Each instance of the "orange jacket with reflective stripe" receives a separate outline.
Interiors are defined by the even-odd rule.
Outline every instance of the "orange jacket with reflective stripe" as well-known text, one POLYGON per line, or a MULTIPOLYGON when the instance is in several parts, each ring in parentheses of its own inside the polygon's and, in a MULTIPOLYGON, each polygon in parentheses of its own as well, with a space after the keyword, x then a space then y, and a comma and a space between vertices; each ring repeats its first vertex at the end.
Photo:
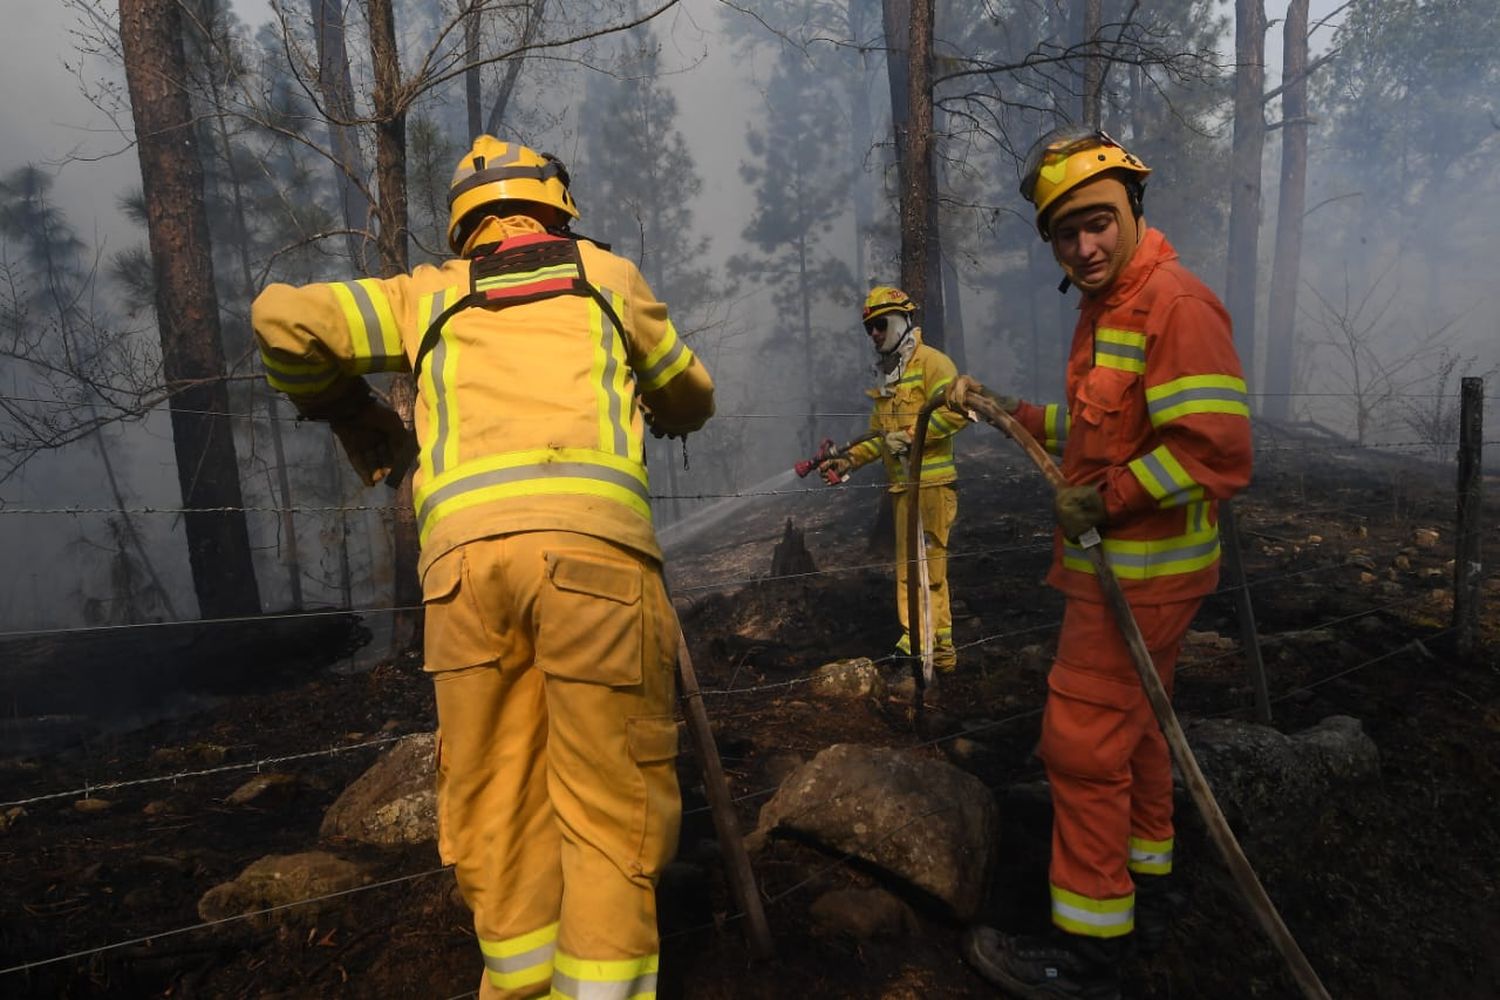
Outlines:
MULTIPOLYGON (((913 431, 921 409, 931 397, 951 383, 957 374, 955 365, 946 354, 922 342, 920 327, 912 330, 917 345, 895 385, 866 390, 874 402, 869 424, 870 430, 886 434, 899 430, 913 431)), ((946 408, 939 407, 931 413, 922 455, 922 483, 930 485, 953 483, 957 478, 953 436, 969 422, 946 408)), ((908 473, 907 458, 893 456, 878 438, 859 443, 847 454, 855 469, 879 458, 883 461, 892 494, 904 492, 908 473)))
MULTIPOLYGON (((413 415, 421 451, 412 489, 421 542, 421 572, 447 550, 476 538, 529 530, 569 530, 601 537, 660 559, 651 517, 639 398, 650 408, 656 427, 673 432, 696 431, 713 412, 713 383, 633 263, 582 240, 577 247, 587 280, 611 303, 624 329, 616 329, 604 309, 592 298, 571 293, 496 309, 468 308, 453 315, 422 363, 413 415)), ((391 278, 266 288, 253 304, 252 319, 270 385, 294 397, 324 393, 340 380, 372 372, 406 372, 432 320, 470 291, 470 261, 459 259, 391 278)), ((487 220, 474 245, 544 231, 532 219, 487 220)), ((502 276, 503 284, 557 278, 555 266, 543 274, 502 276)))
MULTIPOLYGON (((1216 588, 1219 570, 1218 504, 1247 485, 1253 468, 1248 399, 1227 313, 1215 295, 1179 262, 1175 251, 1159 231, 1148 228, 1131 260, 1106 295, 1083 301, 1069 356, 1065 404, 1023 405, 1017 416, 1032 434, 1062 457, 1062 471, 1071 485, 1098 484, 1106 503, 1105 551, 1132 603, 1166 603, 1201 596, 1216 588)), ((1057 532, 1049 582, 1069 596, 1097 602, 1104 600, 1089 564, 1080 549, 1057 532)))

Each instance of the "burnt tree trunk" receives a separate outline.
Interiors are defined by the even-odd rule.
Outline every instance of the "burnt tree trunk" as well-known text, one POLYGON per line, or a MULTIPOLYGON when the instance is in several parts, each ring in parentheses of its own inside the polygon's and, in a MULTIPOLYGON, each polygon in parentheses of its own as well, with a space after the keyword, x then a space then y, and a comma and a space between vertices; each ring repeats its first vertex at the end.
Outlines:
MULTIPOLYGON (((377 141, 376 175, 378 196, 376 206, 379 229, 377 238, 382 276, 392 276, 409 270, 405 129, 406 104, 401 80, 392 0, 368 0, 374 86, 373 95, 377 141)), ((412 477, 406 476, 399 487, 394 508, 394 602, 399 609, 417 608, 421 603, 421 590, 417 570, 419 539, 412 503, 412 477)), ((407 423, 411 424, 415 393, 412 377, 399 374, 391 379, 390 402, 407 423)), ((396 614, 392 648, 403 651, 415 643, 419 634, 420 615, 403 611, 396 614)))
POLYGON ((1104 72, 1104 62, 1100 52, 1098 42, 1102 21, 1102 0, 1083 0, 1084 13, 1083 38, 1087 54, 1084 61, 1082 104, 1082 120, 1086 126, 1097 129, 1102 126, 1102 92, 1104 72))
POLYGON ((175 0, 119 0, 120 34, 125 72, 136 133, 156 291, 156 306, 165 378, 172 390, 169 404, 191 570, 201 616, 210 618, 258 614, 260 605, 243 506, 235 444, 229 419, 225 368, 204 198, 204 182, 189 96, 179 83, 188 77, 183 45, 181 12, 175 0))
POLYGON ((1248 381, 1253 384, 1256 367, 1256 303, 1261 191, 1261 172, 1265 130, 1263 104, 1264 82, 1264 39, 1266 24, 1263 0, 1236 0, 1234 115, 1234 127, 1231 154, 1229 239, 1225 292, 1226 304, 1234 326, 1234 340, 1248 381))
POLYGON ((468 132, 471 139, 481 133, 483 125, 481 73, 478 64, 480 33, 480 18, 481 8, 475 7, 464 18, 466 70, 464 76, 468 132))
POLYGON ((1308 0, 1291 0, 1283 29, 1284 37, 1282 115, 1282 159, 1275 250, 1268 308, 1268 332, 1263 409, 1268 416, 1282 421, 1290 419, 1295 366, 1296 301, 1299 283, 1305 209, 1309 122, 1307 118, 1308 0))
POLYGON ((362 273, 372 273, 364 251, 370 212, 369 201, 356 179, 366 177, 365 166, 356 128, 352 124, 357 116, 346 39, 345 24, 342 0, 311 0, 311 9, 318 56, 318 86, 328 118, 330 151, 333 155, 336 185, 339 195, 343 225, 350 231, 346 236, 346 246, 352 263, 362 273))

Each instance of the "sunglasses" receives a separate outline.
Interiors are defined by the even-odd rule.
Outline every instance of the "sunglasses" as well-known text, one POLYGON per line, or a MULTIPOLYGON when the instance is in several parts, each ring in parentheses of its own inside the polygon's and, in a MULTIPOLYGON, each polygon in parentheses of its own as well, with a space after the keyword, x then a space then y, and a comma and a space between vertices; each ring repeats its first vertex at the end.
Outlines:
POLYGON ((882 315, 865 322, 865 326, 868 331, 872 330, 882 333, 886 332, 889 324, 890 315, 882 315))

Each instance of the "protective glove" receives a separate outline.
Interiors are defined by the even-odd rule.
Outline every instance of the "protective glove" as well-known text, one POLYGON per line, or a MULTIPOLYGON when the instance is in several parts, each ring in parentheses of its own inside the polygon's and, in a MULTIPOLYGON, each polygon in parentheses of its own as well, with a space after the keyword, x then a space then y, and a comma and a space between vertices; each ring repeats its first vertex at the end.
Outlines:
POLYGON ((908 452, 913 442, 913 433, 902 428, 884 435, 883 442, 886 449, 894 457, 900 458, 908 452))
POLYGON ((647 428, 653 437, 657 439, 665 438, 686 440, 687 432, 674 432, 658 427, 655 421, 654 413, 644 399, 638 399, 638 405, 647 428))
POLYGON ((824 460, 818 464, 818 471, 831 486, 845 481, 853 470, 853 464, 849 458, 838 457, 824 460))
POLYGON ((359 410, 344 418, 330 421, 330 427, 343 448, 349 461, 365 485, 371 486, 385 480, 393 487, 398 484, 418 452, 416 437, 393 409, 371 397, 359 410))
POLYGON ((1104 523, 1107 515, 1103 496, 1095 485, 1065 486, 1058 489, 1054 499, 1054 511, 1056 519, 1066 538, 1075 542, 1087 531, 1104 523))
POLYGON ((1020 407, 1022 400, 1017 397, 993 393, 985 388, 977 379, 967 375, 959 375, 947 388, 945 399, 948 408, 966 416, 971 408, 969 400, 975 395, 982 395, 992 400, 1005 412, 1013 415, 1020 407))

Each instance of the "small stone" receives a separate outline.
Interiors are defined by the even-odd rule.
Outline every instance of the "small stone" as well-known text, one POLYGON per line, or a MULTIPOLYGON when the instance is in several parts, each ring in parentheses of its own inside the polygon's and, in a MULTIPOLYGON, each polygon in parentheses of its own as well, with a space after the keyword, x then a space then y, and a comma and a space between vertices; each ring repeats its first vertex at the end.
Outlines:
POLYGON ((884 694, 886 685, 878 667, 869 658, 856 658, 835 661, 819 667, 814 673, 811 688, 821 695, 836 697, 879 697, 884 694))
POLYGON ((143 815, 152 817, 156 816, 169 815, 174 811, 170 803, 166 800, 153 800, 145 805, 142 810, 143 815))
POLYGON ((1309 534, 1306 539, 1306 543, 1310 545, 1315 545, 1323 543, 1323 536, 1316 534, 1309 534))
POLYGON ((1368 555, 1357 551, 1351 554, 1350 565, 1372 572, 1377 568, 1375 562, 1368 555))
POLYGON ((1360 583, 1364 585, 1369 585, 1374 583, 1376 579, 1372 572, 1361 572, 1360 577, 1360 583))
POLYGON ((15 827, 27 814, 26 810, 20 806, 15 806, 0 815, 0 833, 7 832, 15 827))
POLYGON ((108 800, 92 797, 75 801, 74 806, 75 811, 85 814, 96 814, 105 812, 113 808, 113 803, 108 800))
POLYGON ((1392 561, 1395 569, 1403 571, 1410 571, 1411 567, 1411 562, 1409 557, 1405 555, 1399 555, 1392 561))
POLYGON ((293 798, 298 790, 299 782, 296 775, 272 772, 256 775, 240 786, 225 799, 227 805, 242 805, 255 804, 260 806, 275 805, 293 798))
POLYGON ((1356 538, 1367 538, 1369 534, 1367 526, 1363 525, 1358 525, 1354 532, 1356 538))
POLYGON ((1436 529, 1428 528, 1419 528, 1413 531, 1412 539, 1413 543, 1422 548, 1430 548, 1434 547, 1439 543, 1440 535, 1436 529))

